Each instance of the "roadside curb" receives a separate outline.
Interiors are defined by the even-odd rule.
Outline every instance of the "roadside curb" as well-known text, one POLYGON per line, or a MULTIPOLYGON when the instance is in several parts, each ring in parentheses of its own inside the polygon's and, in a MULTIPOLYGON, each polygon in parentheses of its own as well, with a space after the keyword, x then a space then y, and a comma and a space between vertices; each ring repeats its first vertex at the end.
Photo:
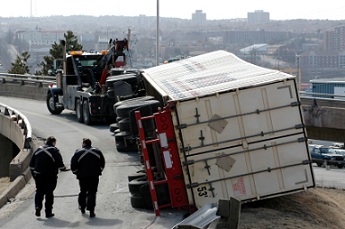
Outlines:
POLYGON ((9 202, 11 202, 12 197, 13 198, 21 191, 31 178, 31 175, 30 168, 27 168, 21 175, 17 177, 1 195, 0 198, 0 208, 2 207, 9 202))
MULTIPOLYGON (((17 194, 21 191, 30 180, 32 177, 31 172, 29 166, 27 166, 23 172, 12 181, 5 191, 0 195, 0 208, 2 208, 6 204, 11 202, 11 199, 15 198, 17 194)), ((33 141, 33 151, 37 150, 38 145, 42 145, 42 140, 41 140, 34 136, 33 141)))

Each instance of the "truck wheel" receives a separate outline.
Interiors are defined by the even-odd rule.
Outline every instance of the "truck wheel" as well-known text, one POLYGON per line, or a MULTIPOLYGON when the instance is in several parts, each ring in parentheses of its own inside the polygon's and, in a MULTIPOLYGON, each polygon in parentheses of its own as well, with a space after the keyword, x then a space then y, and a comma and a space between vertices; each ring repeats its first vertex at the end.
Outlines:
POLYGON ((52 93, 48 93, 46 101, 47 107, 50 113, 54 115, 59 114, 61 114, 63 110, 63 108, 58 107, 55 101, 55 99, 57 96, 58 95, 53 96, 52 93))
POLYGON ((83 112, 82 105, 79 98, 78 100, 77 98, 76 103, 76 114, 78 122, 81 123, 84 121, 83 118, 83 112))
POLYGON ((134 208, 144 208, 144 202, 142 197, 140 196, 134 196, 136 195, 130 197, 131 199, 130 198, 131 206, 134 208))
POLYGON ((82 112, 83 110, 83 122, 87 125, 91 125, 92 121, 91 122, 91 117, 89 109, 89 104, 87 100, 84 100, 83 103, 82 112))
POLYGON ((121 120, 117 122, 118 126, 118 128, 121 130, 119 131, 129 132, 131 129, 130 122, 129 118, 125 118, 121 119, 121 120))
POLYGON ((135 103, 126 103, 117 107, 116 109, 116 113, 118 117, 124 118, 128 118, 131 110, 136 109, 140 107, 151 107, 151 108, 155 113, 158 109, 158 108, 160 105, 159 101, 155 100, 148 100, 146 101, 138 101, 135 103))
MULTIPOLYGON (((161 184, 155 185, 156 192, 158 203, 158 205, 166 205, 171 203, 168 186, 167 185, 166 183, 164 184, 165 183, 161 184)), ((149 186, 148 182, 147 184, 141 186, 140 191, 140 196, 142 197, 143 201, 144 208, 151 209, 153 208, 153 206, 151 194, 149 187, 149 186)))
POLYGON ((342 164, 340 164, 336 166, 340 169, 344 167, 344 165, 342 164))
POLYGON ((112 123, 111 125, 110 123, 109 129, 111 133, 114 133, 116 129, 117 131, 118 127, 117 123, 112 123))
POLYGON ((128 183, 128 187, 131 194, 134 195, 140 195, 140 190, 141 186, 146 185, 144 184, 148 184, 148 181, 146 176, 144 177, 140 177, 132 180, 128 183))
POLYGON ((146 173, 144 172, 135 172, 137 173, 133 173, 129 175, 128 176, 128 182, 129 182, 135 179, 142 178, 146 178, 146 173))

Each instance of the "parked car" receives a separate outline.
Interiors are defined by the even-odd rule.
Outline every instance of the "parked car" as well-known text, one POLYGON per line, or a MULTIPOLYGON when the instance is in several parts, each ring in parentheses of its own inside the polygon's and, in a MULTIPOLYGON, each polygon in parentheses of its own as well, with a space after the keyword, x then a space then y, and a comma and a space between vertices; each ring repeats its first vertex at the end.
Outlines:
POLYGON ((345 149, 342 149, 336 148, 334 149, 335 153, 342 155, 345 157, 345 149))
POLYGON ((336 152, 337 149, 332 148, 324 146, 316 145, 309 145, 309 151, 313 162, 317 164, 320 167, 325 164, 330 165, 336 166, 339 168, 343 168, 345 165, 345 159, 344 161, 345 156, 340 153, 341 152, 336 152))
POLYGON ((342 143, 336 143, 338 142, 334 143, 329 147, 333 148, 344 149, 344 144, 342 143))

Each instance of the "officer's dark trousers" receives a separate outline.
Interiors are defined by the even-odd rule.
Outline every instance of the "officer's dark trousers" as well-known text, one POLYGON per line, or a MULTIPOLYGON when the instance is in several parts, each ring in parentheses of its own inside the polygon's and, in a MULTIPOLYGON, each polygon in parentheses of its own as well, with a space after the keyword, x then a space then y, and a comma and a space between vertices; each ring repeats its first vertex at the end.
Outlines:
POLYGON ((80 192, 78 198, 78 202, 81 209, 85 209, 85 207, 91 212, 93 212, 95 208, 96 202, 96 195, 99 181, 99 177, 98 176, 96 177, 79 178, 80 192))
POLYGON ((36 175, 34 179, 35 179, 36 185, 35 204, 35 208, 38 209, 42 209, 42 203, 45 196, 45 208, 46 212, 51 213, 54 201, 54 195, 53 193, 56 187, 57 183, 57 176, 48 176, 36 175))

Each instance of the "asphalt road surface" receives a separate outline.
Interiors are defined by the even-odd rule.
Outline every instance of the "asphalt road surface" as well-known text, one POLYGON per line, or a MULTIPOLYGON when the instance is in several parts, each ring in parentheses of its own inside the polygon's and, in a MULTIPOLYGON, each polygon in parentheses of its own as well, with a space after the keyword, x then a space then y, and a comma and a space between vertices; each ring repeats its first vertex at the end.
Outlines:
POLYGON ((116 151, 114 137, 110 131, 108 124, 89 126, 77 122, 76 116, 70 111, 65 111, 60 115, 51 115, 47 109, 44 101, 28 100, 27 99, 6 97, 0 96, 0 102, 5 104, 18 110, 26 116, 31 124, 35 136, 42 138, 46 138, 51 135, 57 138, 57 146, 60 150, 64 159, 65 165, 69 166, 71 157, 77 148, 81 147, 82 138, 86 137, 91 139, 94 147, 101 149, 106 159, 106 165, 103 174, 100 178, 99 190, 97 195, 96 218, 89 218, 88 214, 82 215, 78 209, 77 198, 79 191, 78 181, 71 171, 59 173, 57 189, 55 191, 55 201, 53 211, 56 217, 46 219, 43 212, 42 216, 37 218, 34 214, 34 194, 35 190, 34 181, 31 179, 24 189, 11 202, 0 209, 0 228, 36 228, 45 228, 49 227, 68 228, 93 228, 97 227, 106 228, 131 228, 135 229, 148 228, 171 228, 177 223, 183 220, 183 216, 184 212, 172 209, 162 209, 160 217, 156 217, 153 210, 133 209, 130 203, 130 194, 128 188, 128 175, 142 169, 137 153, 120 153, 116 151))

